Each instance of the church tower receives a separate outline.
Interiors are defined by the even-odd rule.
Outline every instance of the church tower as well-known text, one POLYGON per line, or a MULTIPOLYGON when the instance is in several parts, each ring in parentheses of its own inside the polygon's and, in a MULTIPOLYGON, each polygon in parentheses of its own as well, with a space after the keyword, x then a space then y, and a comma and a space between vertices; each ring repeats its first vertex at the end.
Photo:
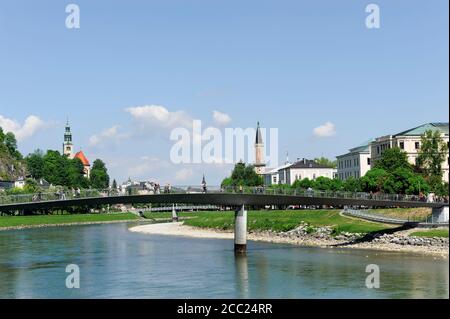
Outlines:
POLYGON ((64 137, 63 150, 63 154, 70 158, 73 158, 73 152, 72 135, 68 120, 67 120, 64 137))
POLYGON ((254 163, 256 173, 260 175, 264 174, 266 166, 265 162, 264 149, 264 144, 260 127, 260 123, 258 121, 257 126, 256 138, 255 147, 255 165, 254 163))

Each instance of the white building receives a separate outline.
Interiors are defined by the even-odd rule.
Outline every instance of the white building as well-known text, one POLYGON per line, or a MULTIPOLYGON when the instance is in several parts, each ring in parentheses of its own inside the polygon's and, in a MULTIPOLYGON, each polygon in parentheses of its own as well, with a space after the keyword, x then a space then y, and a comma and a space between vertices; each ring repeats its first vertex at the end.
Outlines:
POLYGON ((276 185, 281 184, 280 179, 280 171, 283 175, 284 174, 282 178, 284 180, 286 180, 286 175, 285 177, 286 172, 285 168, 286 168, 293 164, 288 162, 287 163, 281 166, 274 169, 270 169, 270 170, 263 174, 264 180, 264 184, 267 185, 276 185))
MULTIPOLYGON (((441 133, 441 136, 448 145, 449 141, 449 122, 445 123, 427 123, 422 125, 394 135, 389 135, 377 138, 370 144, 371 158, 371 167, 373 167, 376 162, 382 155, 386 149, 397 147, 406 152, 410 164, 415 165, 419 154, 421 143, 421 138, 424 133, 429 130, 433 131, 437 131, 441 133)), ((448 152, 446 158, 442 164, 443 181, 449 182, 449 165, 448 152)))
POLYGON ((278 181, 279 184, 286 184, 291 185, 297 180, 301 180, 307 178, 311 180, 314 180, 319 177, 326 177, 332 179, 336 177, 337 171, 335 168, 331 168, 327 166, 322 165, 318 163, 313 160, 302 159, 279 170, 278 175, 279 180, 278 181))
POLYGON ((19 177, 14 183, 14 187, 16 188, 23 189, 25 187, 26 183, 26 182, 25 178, 21 177, 19 177))
POLYGON ((348 153, 336 157, 337 159, 337 177, 341 180, 346 180, 351 177, 356 179, 361 177, 365 175, 369 171, 371 167, 371 160, 370 143, 374 140, 372 139, 368 141, 357 147, 350 149, 348 153))

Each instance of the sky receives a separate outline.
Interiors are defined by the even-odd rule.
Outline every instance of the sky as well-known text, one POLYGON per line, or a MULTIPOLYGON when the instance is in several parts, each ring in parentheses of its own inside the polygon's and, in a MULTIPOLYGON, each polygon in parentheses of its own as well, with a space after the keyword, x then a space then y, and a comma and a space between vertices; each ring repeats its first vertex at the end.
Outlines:
POLYGON ((91 161, 99 157, 106 162, 110 175, 120 183, 130 177, 135 180, 154 180, 175 185, 199 185, 204 173, 209 185, 218 185, 230 172, 232 165, 223 163, 201 164, 174 163, 170 155, 175 142, 169 139, 174 128, 191 128, 193 120, 200 120, 203 128, 255 128, 258 120, 264 128, 277 128, 279 163, 284 163, 287 151, 292 162, 295 158, 335 157, 371 138, 396 133, 429 122, 449 122, 449 35, 448 0, 422 1, 400 0, 393 1, 276 0, 186 0, 110 1, 0 0, 0 126, 17 134, 20 152, 26 155, 38 148, 61 150, 66 119, 70 120, 76 151, 82 150, 91 161), (66 6, 71 3, 78 5, 80 12, 80 28, 66 28, 66 6), (376 3, 380 10, 380 28, 366 28, 366 6, 376 3))

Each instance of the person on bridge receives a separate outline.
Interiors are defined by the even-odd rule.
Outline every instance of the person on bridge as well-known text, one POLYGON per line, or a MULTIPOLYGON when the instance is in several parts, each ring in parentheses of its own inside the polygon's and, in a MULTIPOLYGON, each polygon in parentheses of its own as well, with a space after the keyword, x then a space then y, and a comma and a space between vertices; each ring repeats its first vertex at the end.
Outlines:
POLYGON ((207 186, 204 174, 203 176, 202 185, 202 190, 203 194, 206 194, 207 192, 207 186))

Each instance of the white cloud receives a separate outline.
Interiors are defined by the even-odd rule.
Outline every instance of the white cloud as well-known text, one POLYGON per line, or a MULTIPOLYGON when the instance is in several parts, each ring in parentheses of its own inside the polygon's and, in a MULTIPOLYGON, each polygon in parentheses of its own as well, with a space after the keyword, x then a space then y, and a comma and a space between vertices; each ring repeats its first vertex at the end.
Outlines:
POLYGON ((89 139, 89 145, 92 146, 97 146, 106 142, 110 141, 114 141, 116 142, 122 139, 124 139, 130 136, 130 134, 124 133, 120 133, 119 131, 120 127, 119 125, 115 125, 111 127, 104 130, 98 134, 96 134, 92 135, 89 139))
POLYGON ((131 114, 133 118, 146 128, 168 128, 183 127, 188 128, 192 127, 192 121, 191 117, 184 112, 180 111, 171 112, 166 108, 162 106, 156 105, 147 105, 143 106, 131 107, 124 109, 131 114))
POLYGON ((324 124, 315 128, 314 127, 313 133, 315 137, 320 137, 318 138, 327 137, 331 137, 336 135, 336 129, 334 124, 328 121, 324 124))
POLYGON ((213 112, 213 118, 216 124, 221 125, 226 125, 230 123, 231 121, 231 117, 227 114, 216 110, 214 111, 213 112))
POLYGON ((175 180, 178 181, 185 181, 193 177, 194 173, 192 169, 188 168, 183 168, 179 170, 178 170, 175 175, 175 180))
POLYGON ((37 116, 33 115, 28 116, 24 122, 22 126, 18 121, 4 117, 0 114, 0 127, 2 127, 5 132, 10 132, 14 133, 18 141, 24 140, 34 135, 38 131, 46 127, 48 123, 46 123, 37 116))

